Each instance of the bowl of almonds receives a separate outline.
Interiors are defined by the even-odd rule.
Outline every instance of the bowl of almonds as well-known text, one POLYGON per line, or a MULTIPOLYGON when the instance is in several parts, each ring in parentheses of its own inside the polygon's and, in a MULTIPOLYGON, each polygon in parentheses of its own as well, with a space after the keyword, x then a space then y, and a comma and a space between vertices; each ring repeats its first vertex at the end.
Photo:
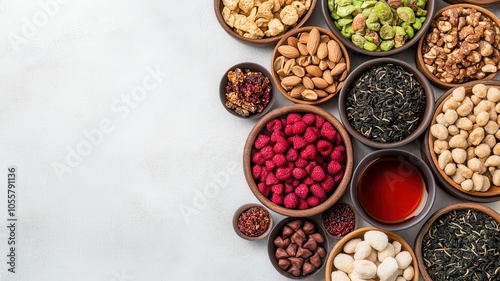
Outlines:
POLYGON ((326 102, 335 96, 339 92, 343 85, 346 78, 350 71, 350 59, 347 50, 340 40, 331 32, 320 27, 311 26, 299 28, 288 36, 281 39, 277 44, 273 52, 271 66, 271 71, 274 83, 279 90, 286 98, 295 103, 300 104, 309 104, 314 105, 326 102))
POLYGON ((448 90, 436 103, 436 110, 433 115, 430 126, 427 130, 422 147, 422 156, 428 163, 436 178, 447 192, 460 199, 477 202, 492 202, 500 200, 500 144, 498 140, 500 136, 500 82, 495 80, 482 80, 466 83, 448 90))

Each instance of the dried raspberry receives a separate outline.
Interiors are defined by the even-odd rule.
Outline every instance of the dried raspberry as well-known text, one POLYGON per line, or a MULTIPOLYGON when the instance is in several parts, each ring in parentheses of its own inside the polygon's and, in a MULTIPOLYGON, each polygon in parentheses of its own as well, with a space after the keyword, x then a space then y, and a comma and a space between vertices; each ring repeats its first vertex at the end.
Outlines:
POLYGON ((268 131, 272 131, 281 130, 282 126, 282 124, 279 119, 274 119, 270 121, 266 124, 266 127, 268 131))
POLYGON ((298 158, 295 162, 295 167, 301 168, 305 168, 309 162, 308 161, 308 160, 302 158, 298 158))
POLYGON ((263 184, 262 182, 257 185, 260 192, 266 197, 268 197, 270 192, 271 188, 264 183, 263 184))
POLYGON ((296 168, 293 169, 292 174, 295 179, 301 179, 307 176, 307 174, 305 170, 301 168, 296 167, 296 168))
POLYGON ((304 147, 308 144, 307 143, 303 137, 296 135, 298 136, 294 136, 292 142, 293 140, 293 148, 295 149, 299 149, 304 147))
POLYGON ((333 189, 335 185, 334 179, 332 176, 328 175, 326 175, 324 180, 321 183, 321 185, 323 189, 326 193, 329 193, 334 190, 333 189))
POLYGON ((294 192, 295 188, 292 184, 289 183, 285 183, 285 193, 287 193, 294 192))
POLYGON ((323 125, 325 123, 325 119, 322 117, 318 115, 316 115, 315 126, 316 128, 320 129, 323 125))
POLYGON ((292 162, 296 160, 297 160, 297 159, 299 155, 297 150, 295 149, 289 149, 286 154, 286 157, 287 161, 292 162))
POLYGON ((301 183, 299 179, 294 179, 292 182, 292 186, 296 187, 300 185, 300 183, 301 183))
POLYGON ((293 209, 294 208, 298 205, 298 200, 299 202, 297 195, 294 193, 288 193, 284 198, 284 206, 289 209, 293 209))
POLYGON ((287 124, 285 127, 285 130, 284 131, 287 136, 291 136, 294 135, 293 130, 293 126, 291 124, 287 124))
POLYGON ((276 142, 274 146, 273 147, 273 151, 278 154, 282 154, 286 152, 287 150, 288 144, 286 140, 284 139, 281 140, 283 141, 276 142))
POLYGON ((274 153, 273 149, 271 145, 268 145, 264 147, 260 150, 260 152, 265 160, 271 159, 274 155, 274 153))
POLYGON ((266 178, 266 185, 273 186, 271 185, 278 184, 279 182, 279 181, 276 177, 274 173, 269 172, 266 178))
POLYGON ((309 127, 305 130, 304 137, 305 141, 308 143, 312 143, 316 141, 317 139, 317 133, 313 130, 318 130, 314 127, 309 127))
POLYGON ((307 174, 310 175, 311 175, 314 168, 317 164, 315 161, 310 161, 306 167, 305 168, 307 174))
POLYGON ((298 121, 294 123, 293 124, 293 131, 295 135, 303 133, 306 129, 307 128, 306 124, 302 121, 298 121))
POLYGON ((344 174, 344 170, 339 171, 335 176, 334 174, 334 182, 336 183, 340 182, 343 178, 344 174))
POLYGON ((327 197, 326 193, 323 188, 322 188, 320 184, 314 184, 310 186, 310 190, 313 195, 322 201, 327 197))
POLYGON ((318 151, 321 156, 325 157, 331 154, 333 150, 333 146, 330 142, 322 139, 318 141, 316 145, 318 151))
POLYGON ((297 195, 299 198, 306 199, 308 195, 309 191, 309 187, 305 184, 300 184, 300 185, 296 187, 294 191, 297 195))
POLYGON ((337 147, 344 148, 341 146, 337 146, 332 152, 330 156, 331 160, 340 163, 344 163, 345 161, 345 156, 343 151, 341 150, 343 149, 337 149, 337 147))
POLYGON ((305 199, 299 198, 299 202, 297 208, 297 209, 302 210, 308 209, 309 207, 309 205, 305 199))
POLYGON ((276 163, 275 165, 274 161, 270 160, 266 160, 265 165, 266 169, 270 172, 276 167, 276 163))
POLYGON ((317 197, 311 196, 307 198, 307 202, 310 207, 314 207, 317 206, 320 202, 320 201, 317 197))
POLYGON ((252 157, 252 162, 258 165, 263 165, 265 163, 265 159, 264 158, 260 152, 256 152, 252 157))
POLYGON ((275 154, 272 159, 276 166, 280 167, 286 164, 287 163, 286 160, 285 156, 282 154, 275 154))
POLYGON ((335 141, 335 145, 339 146, 343 144, 343 140, 341 135, 339 134, 341 133, 337 133, 336 136, 335 141))
POLYGON ((262 167, 258 165, 254 165, 252 168, 252 175, 254 179, 258 179, 260 177, 262 169, 262 167))
POLYGON ((271 191, 275 194, 283 194, 284 192, 284 185, 282 184, 276 184, 271 186, 271 191))
POLYGON ((325 122, 321 128, 320 131, 322 137, 330 141, 334 141, 336 136, 337 132, 331 123, 327 122, 325 122))
POLYGON ((310 177, 306 177, 303 181, 303 183, 309 186, 315 183, 313 179, 310 177))
POLYGON ((284 200, 284 196, 282 195, 276 194, 272 194, 271 199, 272 202, 278 205, 282 205, 284 200))
POLYGON ((277 131, 273 131, 270 138, 272 142, 278 142, 282 140, 286 140, 286 136, 282 131, 278 130, 277 131))
POLYGON ((325 177, 325 173, 321 166, 315 166, 311 174, 311 178, 317 182, 321 182, 325 177))
POLYGON ((306 125, 310 126, 313 125, 316 120, 316 116, 315 115, 311 113, 309 113, 305 114, 302 118, 302 120, 306 125))
POLYGON ((309 144, 302 150, 300 154, 302 158, 307 159, 313 159, 316 157, 317 153, 315 146, 313 144, 309 144))
POLYGON ((328 165, 327 170, 330 175, 334 175, 338 173, 338 172, 342 170, 342 166, 336 161, 332 160, 328 165))
POLYGON ((286 120, 288 124, 292 124, 294 123, 302 120, 302 116, 300 114, 296 113, 292 113, 288 114, 288 115, 286 120))
POLYGON ((292 178, 292 173, 290 168, 286 167, 278 167, 276 171, 276 175, 275 175, 277 179, 282 181, 286 181, 292 178))
POLYGON ((269 173, 269 171, 268 171, 264 168, 262 169, 261 170, 261 175, 260 177, 262 182, 266 182, 264 181, 266 180, 269 173))
POLYGON ((254 145, 256 149, 260 149, 267 145, 269 143, 270 139, 270 137, 264 134, 259 134, 256 139, 254 145))

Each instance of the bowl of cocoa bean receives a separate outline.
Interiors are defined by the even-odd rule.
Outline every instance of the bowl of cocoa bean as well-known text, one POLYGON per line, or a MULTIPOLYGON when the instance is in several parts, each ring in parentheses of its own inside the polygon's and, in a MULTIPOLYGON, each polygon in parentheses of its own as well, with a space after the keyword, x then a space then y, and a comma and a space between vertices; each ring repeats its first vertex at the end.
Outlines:
POLYGON ((233 227, 237 235, 243 239, 252 241, 259 240, 266 237, 270 233, 272 228, 273 222, 272 216, 266 208, 260 204, 252 203, 248 203, 239 207, 235 212, 233 216, 233 227))
POLYGON ((340 92, 338 101, 339 115, 346 129, 356 140, 375 149, 392 148, 400 147, 417 139, 427 128, 430 123, 434 109, 434 94, 430 84, 424 75, 413 66, 401 60, 393 58, 376 58, 367 61, 355 68, 347 78, 343 87, 340 92))
POLYGON ((447 6, 437 11, 434 15, 430 28, 425 35, 420 38, 417 49, 416 66, 430 81, 434 85, 441 88, 448 89, 470 81, 485 80, 492 80, 497 76, 500 65, 500 21, 496 15, 487 9, 476 5, 468 4, 457 4, 447 6))
POLYGON ((273 91, 272 76, 266 68, 256 63, 248 62, 243 62, 232 66, 225 72, 221 79, 219 87, 219 92, 221 103, 228 112, 237 117, 248 119, 260 118, 270 110, 274 102, 275 98, 273 91))
POLYGON ((296 217, 309 217, 321 213, 337 202, 345 192, 353 171, 353 149, 349 135, 343 126, 333 115, 321 108, 311 105, 294 104, 272 110, 259 120, 250 133, 244 146, 243 163, 245 178, 252 192, 263 205, 275 212, 285 216, 296 217))
POLYGON ((268 254, 271 262, 278 272, 284 276, 293 279, 302 279, 310 277, 321 271, 325 263, 327 256, 327 252, 329 248, 328 241, 326 234, 319 224, 311 218, 300 218, 288 217, 279 222, 273 229, 269 237, 268 244, 268 254))

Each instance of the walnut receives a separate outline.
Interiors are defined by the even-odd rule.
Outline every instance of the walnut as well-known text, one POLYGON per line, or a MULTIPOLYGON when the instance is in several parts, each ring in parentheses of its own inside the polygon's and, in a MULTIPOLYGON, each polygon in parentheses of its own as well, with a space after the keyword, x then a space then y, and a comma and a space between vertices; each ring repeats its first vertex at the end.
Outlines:
POLYGON ((483 36, 485 41, 491 44, 494 44, 495 42, 495 35, 496 35, 495 31, 491 30, 485 30, 483 36))
POLYGON ((468 9, 467 8, 464 14, 466 14, 466 21, 467 25, 474 27, 478 25, 480 20, 481 14, 481 13, 472 8, 468 9))
POLYGON ((468 36, 474 34, 474 28, 471 26, 470 25, 463 27, 458 33, 458 38, 461 42, 463 40, 468 36))
POLYGON ((472 35, 468 35, 464 40, 465 42, 474 43, 478 42, 480 40, 481 36, 480 34, 470 34, 472 35))
POLYGON ((460 30, 466 25, 466 22, 465 17, 459 17, 458 22, 457 29, 460 30))
POLYGON ((446 21, 440 21, 437 23, 437 27, 439 31, 444 33, 450 31, 452 27, 451 23, 450 23, 446 21))
POLYGON ((481 56, 487 57, 493 54, 493 46, 489 43, 485 41, 480 41, 479 44, 479 49, 481 56))
POLYGON ((480 53, 476 51, 472 51, 466 58, 466 60, 473 63, 477 63, 481 61, 482 59, 482 57, 480 53))
POLYGON ((448 9, 443 12, 442 15, 448 18, 448 22, 453 26, 457 26, 459 21, 458 19, 459 17, 460 12, 459 12, 458 8, 451 8, 453 9, 448 9))

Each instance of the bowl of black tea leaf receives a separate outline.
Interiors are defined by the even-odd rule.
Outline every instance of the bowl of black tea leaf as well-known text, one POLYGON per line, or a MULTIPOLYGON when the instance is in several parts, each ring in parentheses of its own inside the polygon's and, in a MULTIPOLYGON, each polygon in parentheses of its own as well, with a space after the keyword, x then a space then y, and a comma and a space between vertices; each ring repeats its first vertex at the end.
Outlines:
POLYGON ((349 74, 339 95, 339 112, 341 120, 348 131, 355 139, 368 146, 378 149, 399 147, 409 143, 421 135, 427 128, 430 123, 434 109, 434 95, 430 84, 423 74, 406 62, 392 58, 377 58, 365 62, 360 65, 349 74))
POLYGON ((500 280, 500 214, 485 205, 471 202, 464 202, 445 206, 434 213, 421 228, 416 238, 414 247, 421 275, 424 281, 453 280, 483 280, 487 281, 500 280))

